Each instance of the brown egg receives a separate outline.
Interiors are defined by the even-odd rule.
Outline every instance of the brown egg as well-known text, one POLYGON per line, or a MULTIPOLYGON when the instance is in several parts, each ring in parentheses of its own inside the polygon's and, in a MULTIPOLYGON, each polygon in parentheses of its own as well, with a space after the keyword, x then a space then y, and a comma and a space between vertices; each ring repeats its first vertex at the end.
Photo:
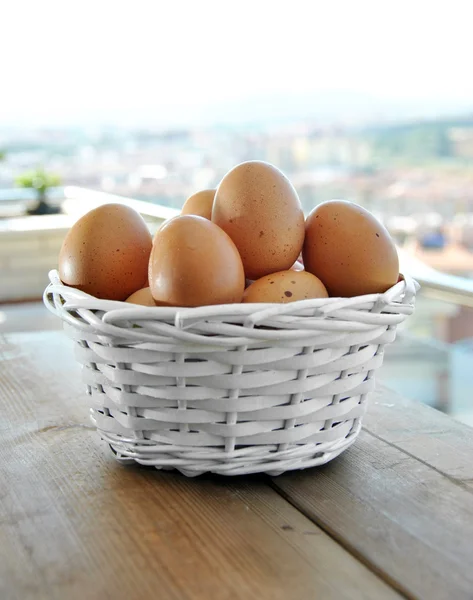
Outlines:
POLYGON ((243 303, 287 303, 305 299, 318 298, 324 298, 328 297, 327 290, 321 281, 313 275, 304 271, 286 270, 265 276, 253 282, 245 291, 243 297, 243 303))
POLYGON ((322 280, 331 296, 349 297, 367 294, 384 292, 397 282, 399 271, 398 255, 394 243, 385 227, 368 211, 354 203, 338 200, 333 200, 319 205, 311 212, 306 221, 306 233, 303 251, 304 268, 322 280))
POLYGON ((245 283, 244 271, 240 256, 235 245, 226 233, 210 221, 200 216, 182 215, 172 219, 163 226, 155 237, 149 264, 149 280, 152 295, 157 302, 168 306, 191 307, 218 304, 237 303, 241 301, 245 283))
POLYGON ((156 303, 151 294, 150 288, 147 287, 134 292, 131 296, 126 299, 126 302, 146 306, 156 306, 156 303))
POLYGON ((76 222, 66 236, 59 255, 59 274, 62 282, 101 299, 124 300, 146 284, 148 262, 152 244, 151 235, 141 215, 131 208, 120 204, 105 204, 89 212, 76 222))
POLYGON ((180 213, 183 215, 188 214, 205 217, 209 220, 211 219, 212 208, 215 194, 215 189, 207 189, 198 192, 190 196, 185 202, 180 213))
POLYGON ((212 210, 212 221, 222 228, 232 238, 241 256, 247 279, 256 279, 270 273, 288 269, 293 265, 302 248, 304 236, 304 217, 300 202, 295 190, 284 174, 275 167, 267 163, 258 161, 250 161, 238 165, 226 174, 217 189, 212 210))

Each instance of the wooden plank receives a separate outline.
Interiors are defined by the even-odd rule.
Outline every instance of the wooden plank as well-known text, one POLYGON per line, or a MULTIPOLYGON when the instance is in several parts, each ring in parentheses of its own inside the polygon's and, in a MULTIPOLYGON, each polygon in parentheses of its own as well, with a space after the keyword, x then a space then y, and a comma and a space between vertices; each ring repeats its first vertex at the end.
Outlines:
MULTIPOLYGON (((309 471, 284 475, 273 479, 273 486, 282 492, 290 502, 387 580, 394 582, 397 588, 409 597, 442 600, 472 600, 473 593, 473 495, 459 482, 410 453, 364 430, 356 444, 336 460, 320 469, 316 477, 309 471)), ((468 470, 469 464, 460 456, 455 458, 451 471, 463 475, 468 470)), ((380 405, 379 413, 383 418, 386 430, 378 424, 378 433, 389 437, 391 421, 380 405)), ((412 429, 406 438, 412 451, 422 454, 420 445, 415 444, 415 433, 412 429)), ((398 421, 395 427, 397 440, 403 440, 402 417, 398 414, 398 421)), ((426 410, 425 427, 433 428, 436 417, 426 410)), ((404 416, 408 431, 409 411, 404 416)), ((395 397, 391 393, 388 404, 395 402, 395 397)), ((445 418, 440 416, 440 422, 445 426, 445 418)), ((439 465, 449 472, 449 465, 439 465)))
MULTIPOLYGON (((408 453, 473 491, 473 429, 434 409, 398 396, 386 388, 379 386, 372 398, 364 424, 364 428, 394 446, 408 453)), ((473 390, 472 392, 472 411, 473 409, 473 390)))
POLYGON ((87 406, 70 344, 59 332, 13 335, 1 344, 0 383, 0 596, 4 600, 56 599, 151 598, 184 600, 243 599, 392 599, 401 597, 397 593, 271 488, 263 477, 187 479, 180 475, 118 465, 88 425, 87 406))

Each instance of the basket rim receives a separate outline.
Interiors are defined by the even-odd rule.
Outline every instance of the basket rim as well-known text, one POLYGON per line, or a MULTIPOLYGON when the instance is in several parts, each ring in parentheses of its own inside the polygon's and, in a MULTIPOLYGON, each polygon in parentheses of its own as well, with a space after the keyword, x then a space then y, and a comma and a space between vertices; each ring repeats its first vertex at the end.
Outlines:
POLYGON ((418 282, 408 275, 400 274, 400 280, 393 286, 383 293, 369 294, 346 298, 340 297, 317 298, 300 300, 288 303, 241 303, 210 305, 198 307, 148 307, 123 301, 99 299, 76 288, 66 285, 61 281, 57 269, 52 269, 48 274, 50 282, 44 290, 43 298, 46 306, 51 306, 46 297, 51 294, 59 294, 74 304, 92 310, 123 312, 123 316, 149 318, 156 318, 191 321, 216 316, 223 318, 227 316, 246 316, 250 318, 254 315, 258 315, 254 322, 273 316, 302 313, 308 309, 313 310, 318 309, 321 315, 328 315, 332 312, 357 306, 372 304, 380 306, 386 306, 393 303, 405 305, 411 304, 420 286, 418 282))

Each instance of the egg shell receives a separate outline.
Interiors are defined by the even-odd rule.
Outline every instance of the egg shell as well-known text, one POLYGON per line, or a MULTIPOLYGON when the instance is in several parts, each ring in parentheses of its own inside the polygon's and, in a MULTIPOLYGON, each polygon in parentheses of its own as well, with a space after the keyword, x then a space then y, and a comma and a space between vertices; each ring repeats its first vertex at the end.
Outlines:
POLYGON ((124 205, 112 203, 100 206, 80 218, 72 227, 66 236, 60 251, 58 266, 60 278, 64 284, 77 288, 98 298, 114 300, 124 300, 137 290, 146 285, 148 264, 152 243, 151 235, 146 224, 140 214, 133 209, 124 205))
POLYGON ((249 161, 236 166, 224 176, 216 191, 212 213, 212 221, 224 230, 232 238, 241 256, 247 278, 253 280, 270 273, 288 269, 293 265, 302 248, 304 236, 304 216, 298 196, 293 186, 281 171, 269 163, 258 161, 249 161))
POLYGON ((287 270, 267 275, 253 282, 245 291, 243 297, 243 303, 287 303, 305 299, 318 298, 324 298, 328 297, 327 290, 321 281, 313 275, 304 271, 287 270))
POLYGON ((156 302, 168 306, 191 307, 218 304, 239 303, 243 295, 245 280, 242 262, 236 246, 225 232, 209 220, 199 216, 183 215, 169 220, 155 236, 149 264, 149 279, 151 292, 156 302))
POLYGON ((212 209, 216 189, 207 189, 198 192, 190 196, 185 202, 182 208, 181 213, 182 215, 187 214, 201 216, 210 220, 211 218, 212 209))
POLYGON ((354 203, 340 200, 333 200, 321 204, 314 209, 307 218, 303 256, 305 270, 311 272, 322 280, 330 295, 340 297, 350 297, 367 294, 384 292, 397 282, 399 273, 399 261, 395 245, 387 230, 370 212, 354 203))
POLYGON ((126 299, 126 302, 146 306, 156 306, 156 303, 153 297, 152 297, 150 288, 146 287, 134 292, 131 296, 126 299))

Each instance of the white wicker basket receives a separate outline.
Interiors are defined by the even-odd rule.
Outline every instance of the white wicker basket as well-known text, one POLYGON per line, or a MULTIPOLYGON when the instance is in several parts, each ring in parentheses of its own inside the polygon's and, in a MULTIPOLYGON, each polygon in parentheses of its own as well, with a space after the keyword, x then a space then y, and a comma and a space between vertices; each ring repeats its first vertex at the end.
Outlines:
POLYGON ((52 271, 44 297, 45 305, 63 320, 66 332, 75 340, 76 357, 83 366, 83 379, 92 398, 91 418, 120 461, 132 461, 165 469, 174 468, 189 476, 210 472, 231 475, 265 472, 273 475, 323 464, 334 458, 354 442, 359 432, 368 394, 374 387, 374 372, 382 364, 384 345, 394 341, 396 326, 413 312, 417 283, 407 277, 383 294, 340 299, 335 298, 306 300, 287 304, 238 304, 186 309, 136 306, 120 302, 100 300, 61 283, 56 271, 52 271))

